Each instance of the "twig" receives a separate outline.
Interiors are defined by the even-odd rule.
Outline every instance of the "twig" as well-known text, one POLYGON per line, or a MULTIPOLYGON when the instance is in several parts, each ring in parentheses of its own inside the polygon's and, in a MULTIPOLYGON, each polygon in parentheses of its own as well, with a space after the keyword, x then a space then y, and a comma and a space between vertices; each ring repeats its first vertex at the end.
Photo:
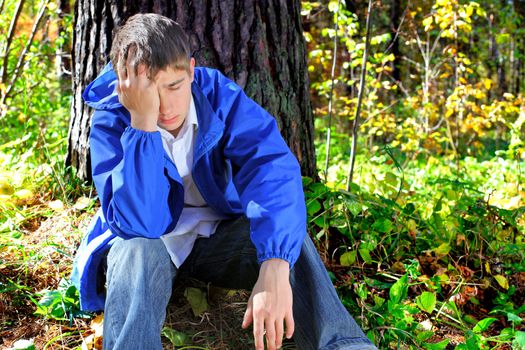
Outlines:
POLYGON ((335 28, 334 44, 333 55, 333 59, 331 71, 331 84, 329 97, 328 110, 328 125, 326 139, 325 167, 324 176, 325 183, 327 182, 327 178, 330 156, 331 131, 332 111, 333 92, 334 86, 334 81, 335 69, 337 58, 337 50, 338 34, 339 14, 340 4, 341 0, 338 0, 336 15, 335 28))
POLYGON ((37 31, 39 25, 45 13, 49 0, 45 0, 42 4, 39 10, 38 16, 34 24, 29 38, 23 51, 20 56, 15 69, 13 75, 4 95, 2 96, 2 100, 0 101, 0 105, 3 105, 11 92, 17 79, 26 56, 29 50, 37 31))
POLYGON ((352 133, 352 144, 350 158, 350 162, 349 173, 348 173, 346 190, 350 192, 350 183, 352 182, 354 169, 356 152, 357 142, 357 138, 359 123, 360 112, 361 108, 363 95, 363 91, 365 86, 365 82, 367 62, 370 43, 370 33, 372 12, 372 0, 369 0, 368 5, 368 11, 366 21, 366 32, 365 47, 363 55, 362 69, 361 73, 360 82, 357 105, 352 133))
MULTIPOLYGON (((3 83, 7 82, 8 59, 9 55, 10 47, 12 41, 19 17, 20 17, 25 0, 20 0, 15 11, 15 13, 11 21, 5 46, 3 54, 3 59, 2 70, 0 75, 2 84, 3 83)), ((2 8, 4 2, 2 0, 2 8)))

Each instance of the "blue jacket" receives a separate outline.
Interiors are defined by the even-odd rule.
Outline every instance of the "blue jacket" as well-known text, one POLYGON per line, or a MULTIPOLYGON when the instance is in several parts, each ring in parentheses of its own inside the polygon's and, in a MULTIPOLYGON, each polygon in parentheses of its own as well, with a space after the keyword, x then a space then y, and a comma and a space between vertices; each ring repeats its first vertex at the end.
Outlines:
MULTIPOLYGON (((195 77, 192 88, 199 126, 195 142, 192 174, 196 185, 208 205, 218 211, 233 218, 245 214, 250 221, 251 238, 257 250, 259 262, 272 258, 281 258, 293 265, 297 259, 306 233, 306 211, 299 164, 282 138, 274 118, 247 96, 239 87, 216 70, 205 68, 195 68, 195 77)), ((164 150, 160 132, 147 132, 130 127, 130 114, 119 102, 115 89, 116 77, 110 63, 85 90, 83 97, 87 104, 96 110, 92 118, 90 137, 92 176, 102 205, 93 219, 80 245, 73 269, 72 280, 79 290, 82 309, 86 311, 102 310, 104 306, 104 288, 97 285, 97 276, 102 258, 116 236, 126 239, 137 237, 158 238, 174 229, 183 207, 184 192, 181 178, 175 165, 164 150)))

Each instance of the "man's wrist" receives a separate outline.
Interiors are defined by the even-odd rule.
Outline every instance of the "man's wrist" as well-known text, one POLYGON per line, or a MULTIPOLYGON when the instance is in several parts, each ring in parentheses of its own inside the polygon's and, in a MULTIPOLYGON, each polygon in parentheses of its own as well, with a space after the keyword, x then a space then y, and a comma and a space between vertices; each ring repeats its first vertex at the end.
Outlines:
POLYGON ((289 271, 290 267, 290 266, 289 262, 283 259, 277 258, 274 258, 263 261, 261 265, 261 270, 265 269, 280 270, 285 270, 289 271))
POLYGON ((153 121, 152 118, 146 117, 138 117, 132 114, 131 117, 131 125, 133 128, 149 132, 152 132, 157 131, 157 126, 156 122, 153 121))

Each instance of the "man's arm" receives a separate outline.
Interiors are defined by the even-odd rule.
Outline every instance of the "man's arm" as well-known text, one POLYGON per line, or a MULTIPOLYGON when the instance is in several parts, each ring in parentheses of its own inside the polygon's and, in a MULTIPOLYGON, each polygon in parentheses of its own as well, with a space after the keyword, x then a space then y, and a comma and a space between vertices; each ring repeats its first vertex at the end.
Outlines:
POLYGON ((237 85, 218 73, 215 76, 206 77, 214 82, 212 91, 207 90, 203 91, 211 101, 219 101, 220 106, 215 112, 226 116, 223 149, 225 158, 231 161, 234 183, 239 195, 244 211, 250 222, 251 236, 258 253, 258 260, 262 263, 259 276, 251 295, 243 323, 243 327, 248 327, 252 323, 256 349, 264 349, 263 337, 265 329, 268 348, 272 350, 281 345, 284 325, 286 322, 286 335, 290 338, 294 331, 292 303, 292 293, 289 278, 289 272, 299 255, 306 233, 306 211, 299 164, 282 138, 274 118, 247 96, 237 85))
MULTIPOLYGON (((159 132, 152 132, 140 129, 141 125, 132 115, 131 127, 130 120, 124 107, 97 110, 93 116, 90 136, 91 158, 93 179, 101 202, 103 214, 112 232, 125 239, 137 237, 157 238, 174 227, 184 204, 173 198, 183 198, 182 181, 174 166, 165 159, 161 136, 159 132)), ((124 85, 126 99, 134 95, 124 85)), ((109 71, 107 79, 114 82, 113 73, 109 71)), ((119 88, 122 96, 123 88, 122 84, 119 88)))

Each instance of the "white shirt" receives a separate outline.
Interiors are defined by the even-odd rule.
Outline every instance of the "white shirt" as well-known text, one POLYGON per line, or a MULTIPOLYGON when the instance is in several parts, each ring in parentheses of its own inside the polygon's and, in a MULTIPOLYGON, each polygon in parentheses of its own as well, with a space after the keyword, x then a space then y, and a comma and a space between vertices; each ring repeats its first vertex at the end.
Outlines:
POLYGON ((164 148, 175 164, 183 181, 184 193, 184 207, 177 224, 173 231, 162 236, 161 238, 166 247, 175 266, 179 268, 190 253, 198 236, 209 237, 214 233, 220 221, 223 217, 207 205, 200 193, 193 180, 191 172, 193 163, 194 143, 198 125, 197 116, 193 96, 191 99, 189 112, 176 138, 167 130, 157 127, 161 134, 164 148))

